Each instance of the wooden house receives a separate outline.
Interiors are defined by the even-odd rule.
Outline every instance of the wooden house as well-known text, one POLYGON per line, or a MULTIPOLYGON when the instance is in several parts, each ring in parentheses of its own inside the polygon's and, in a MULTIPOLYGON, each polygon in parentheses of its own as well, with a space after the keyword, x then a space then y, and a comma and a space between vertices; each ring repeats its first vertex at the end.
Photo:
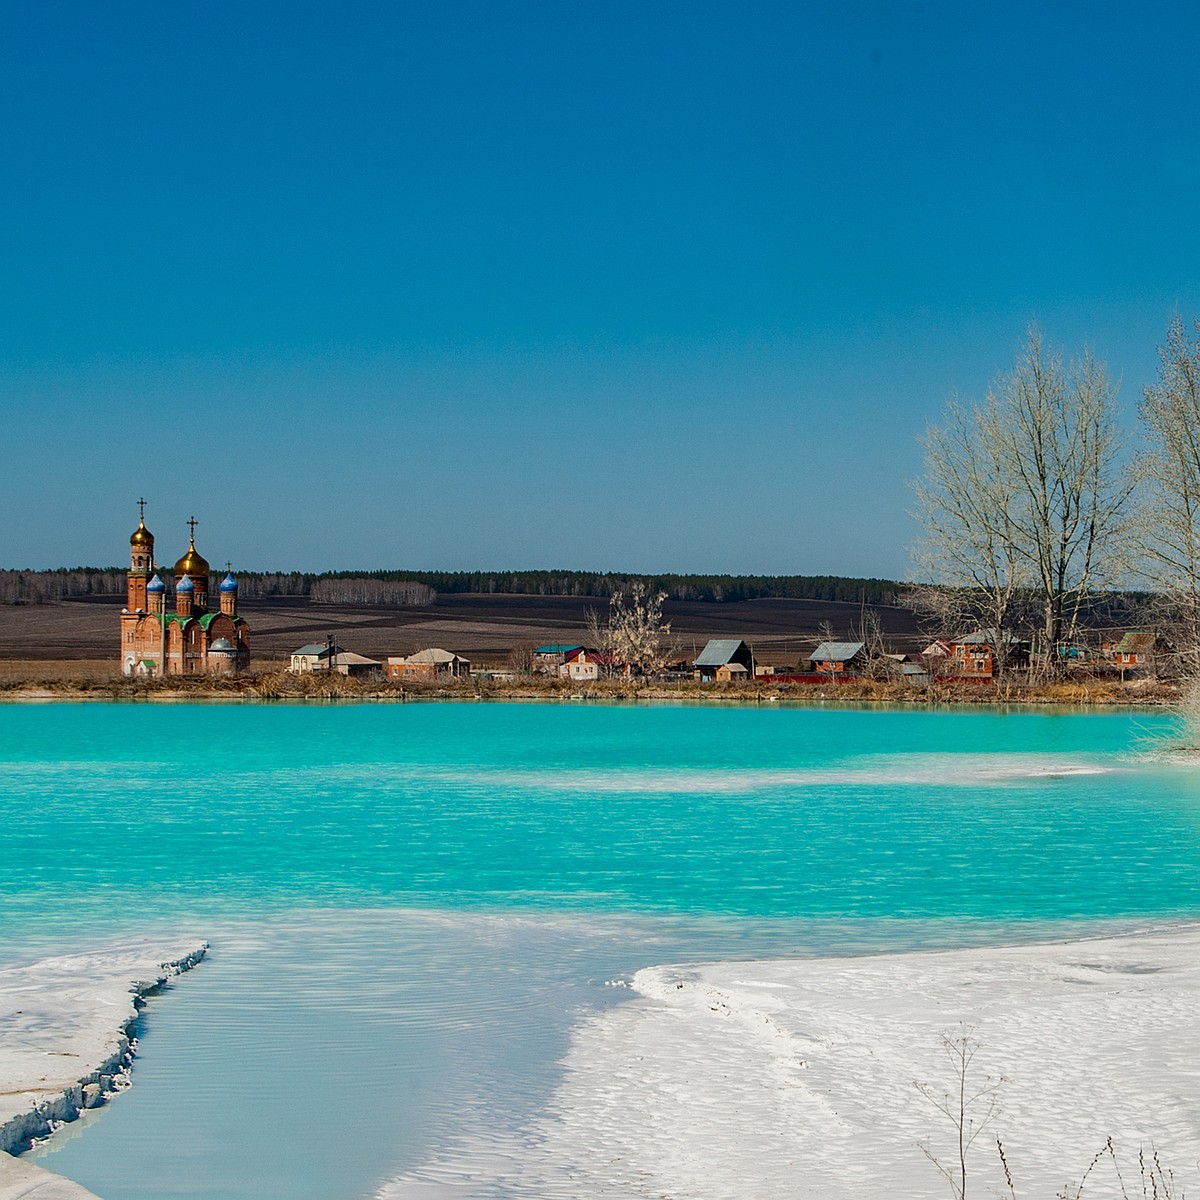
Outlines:
POLYGON ((458 678, 469 677, 471 668, 470 660, 440 648, 427 648, 406 657, 391 657, 387 659, 386 673, 389 678, 398 680, 407 679, 431 682, 441 678, 458 678))
POLYGON ((531 657, 531 670, 536 673, 555 675, 562 673, 561 668, 567 663, 567 657, 585 649, 580 644, 567 644, 553 643, 534 648, 531 657))
POLYGON ((866 670, 865 642, 856 642, 823 641, 816 648, 811 657, 811 670, 819 675, 836 676, 860 674, 866 670))
POLYGON ((382 669, 382 662, 343 649, 332 639, 323 643, 308 644, 291 653, 288 671, 294 674, 306 674, 337 673, 348 676, 368 675, 382 669))
POLYGON ((599 679, 602 655, 583 646, 578 646, 564 654, 564 660, 559 669, 560 675, 576 682, 593 681, 599 679))
MULTIPOLYGON (((693 663, 693 677, 701 682, 715 682, 718 677, 717 673, 720 668, 726 668, 735 663, 741 667, 748 677, 753 675, 755 667, 753 654, 746 642, 739 639, 711 639, 693 663)), ((726 670, 726 678, 732 677, 732 673, 726 670)))
POLYGON ((1156 670, 1162 656, 1170 652, 1170 644, 1157 633, 1131 631, 1125 633, 1119 640, 1105 644, 1105 652, 1114 664, 1121 669, 1122 673, 1156 670))
POLYGON ((1002 660, 1005 670, 1025 668, 1029 663, 1031 644, 1004 630, 980 629, 960 636, 951 642, 952 668, 944 672, 965 679, 990 680, 997 674, 1002 660))

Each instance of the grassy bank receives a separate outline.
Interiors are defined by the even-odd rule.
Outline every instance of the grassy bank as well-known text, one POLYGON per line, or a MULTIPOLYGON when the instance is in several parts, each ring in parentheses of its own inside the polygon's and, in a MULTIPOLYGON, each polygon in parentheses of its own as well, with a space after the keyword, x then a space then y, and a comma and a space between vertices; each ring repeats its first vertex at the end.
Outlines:
POLYGON ((922 686, 867 680, 838 684, 751 683, 703 684, 687 680, 662 683, 623 679, 605 680, 584 684, 535 676, 502 683, 477 679, 429 683, 399 682, 320 675, 299 676, 272 670, 226 678, 176 677, 163 680, 130 678, 86 669, 73 674, 61 664, 45 671, 29 663, 29 668, 0 674, 0 700, 120 700, 143 701, 215 700, 282 701, 325 700, 390 701, 453 699, 572 701, 673 701, 759 704, 768 703, 872 702, 894 704, 1039 704, 1080 706, 1173 705, 1180 701, 1180 688, 1175 684, 1145 680, 1129 681, 1085 680, 1034 685, 1021 683, 941 683, 922 686))

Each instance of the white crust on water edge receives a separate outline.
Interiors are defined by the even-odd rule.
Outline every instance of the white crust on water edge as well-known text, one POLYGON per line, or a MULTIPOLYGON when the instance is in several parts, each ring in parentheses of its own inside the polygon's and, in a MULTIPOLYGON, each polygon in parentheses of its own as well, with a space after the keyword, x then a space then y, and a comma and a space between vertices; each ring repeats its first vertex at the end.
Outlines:
POLYGON ((206 954, 209 943, 196 937, 171 941, 124 943, 96 952, 49 958, 24 966, 0 969, 0 1199, 85 1200, 92 1193, 30 1162, 12 1158, 88 1109, 99 1107, 114 1093, 129 1085, 129 1072, 137 1047, 131 1033, 145 999, 176 976, 196 965, 206 954))
MULTIPOLYGON (((980 1046, 970 1074, 977 1087, 999 1077, 998 1110, 971 1152, 972 1187, 981 1196, 1008 1195, 994 1139, 1002 1138, 1019 1196, 1056 1196, 1112 1137, 1130 1195, 1141 1195, 1138 1152, 1154 1149, 1189 1195, 1200 1181, 1200 927, 1055 944, 831 958, 648 967, 633 978, 634 999, 583 1020, 563 1064, 563 1080, 542 1115, 511 1144, 485 1139, 452 1149, 379 1189, 380 1200, 460 1196, 587 1200, 797 1200, 942 1200, 951 1190, 921 1147, 948 1165, 956 1160, 956 1131, 915 1084, 922 1081, 939 1097, 956 1087, 941 1041, 966 1027, 980 1046)), ((1122 1195, 1107 1161, 1090 1176, 1085 1195, 1100 1200, 1122 1195)))

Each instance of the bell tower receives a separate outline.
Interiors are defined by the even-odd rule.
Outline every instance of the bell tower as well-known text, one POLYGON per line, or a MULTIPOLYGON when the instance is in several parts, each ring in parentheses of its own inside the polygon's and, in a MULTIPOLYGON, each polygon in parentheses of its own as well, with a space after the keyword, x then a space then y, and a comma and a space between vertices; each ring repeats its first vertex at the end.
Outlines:
POLYGON ((127 610, 131 612, 145 612, 148 607, 147 587, 153 573, 154 553, 154 539, 144 522, 145 499, 139 498, 139 526, 130 537, 130 563, 127 578, 127 610))
POLYGON ((232 576, 232 564, 227 562, 227 574, 219 586, 219 593, 220 611, 227 616, 237 617, 238 584, 236 578, 232 576))

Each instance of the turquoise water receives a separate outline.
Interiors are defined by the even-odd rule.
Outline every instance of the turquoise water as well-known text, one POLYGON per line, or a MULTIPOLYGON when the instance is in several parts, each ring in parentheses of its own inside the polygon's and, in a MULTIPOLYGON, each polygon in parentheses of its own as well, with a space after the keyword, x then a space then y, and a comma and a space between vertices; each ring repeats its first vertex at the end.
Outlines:
MULTIPOLYGON (((52 1138, 47 1163, 113 1199, 187 1194, 217 1200, 243 1196, 358 1197, 448 1155, 498 1124, 517 1136, 548 1096, 574 1020, 620 996, 604 984, 653 961, 960 944, 1200 917, 1200 774, 1160 754, 1173 726, 1165 714, 464 704, 349 706, 87 705, 0 706, 0 957, 91 944, 115 933, 187 928, 213 939, 213 957, 150 1008, 133 1090, 68 1136, 52 1138)), ((503 1186, 476 1183, 470 1195, 508 1195, 503 1186)))

